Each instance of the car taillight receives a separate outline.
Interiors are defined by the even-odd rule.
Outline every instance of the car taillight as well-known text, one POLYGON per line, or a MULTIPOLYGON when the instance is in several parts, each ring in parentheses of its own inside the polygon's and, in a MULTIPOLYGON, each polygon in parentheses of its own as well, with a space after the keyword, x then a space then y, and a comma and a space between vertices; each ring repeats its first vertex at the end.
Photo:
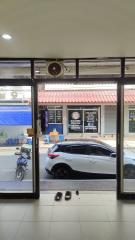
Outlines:
POLYGON ((59 156, 59 154, 53 153, 48 153, 48 157, 52 159, 53 159, 59 156))

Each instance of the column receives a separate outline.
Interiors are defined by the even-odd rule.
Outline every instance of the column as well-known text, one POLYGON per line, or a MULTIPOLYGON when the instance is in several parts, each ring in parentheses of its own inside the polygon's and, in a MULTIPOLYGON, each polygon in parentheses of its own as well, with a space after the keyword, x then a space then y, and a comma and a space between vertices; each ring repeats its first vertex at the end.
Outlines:
POLYGON ((63 132, 64 136, 66 136, 68 132, 68 120, 67 111, 67 107, 65 104, 63 107, 63 132))
POLYGON ((129 116, 128 105, 124 105, 124 135, 125 137, 128 136, 129 132, 129 116))
POLYGON ((101 124, 100 128, 101 136, 104 136, 105 132, 105 106, 103 105, 101 105, 101 120, 99 124, 101 124))

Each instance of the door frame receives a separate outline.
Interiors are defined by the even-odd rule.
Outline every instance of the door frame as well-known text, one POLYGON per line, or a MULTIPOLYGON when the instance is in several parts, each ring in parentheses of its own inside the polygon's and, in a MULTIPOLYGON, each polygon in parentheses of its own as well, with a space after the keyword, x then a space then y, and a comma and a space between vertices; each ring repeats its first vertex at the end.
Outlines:
POLYGON ((122 169, 123 163, 123 159, 124 141, 124 86, 129 85, 135 85, 135 79, 126 79, 124 78, 122 82, 121 80, 118 84, 117 93, 117 199, 125 199, 130 200, 135 199, 135 192, 124 192, 123 185, 123 173, 122 169))
MULTIPOLYGON (((0 193, 0 198, 39 198, 40 193, 39 184, 39 151, 38 128, 38 91, 37 93, 38 84, 43 83, 49 83, 47 82, 55 83, 57 78, 47 78, 45 79, 41 78, 39 79, 35 77, 35 69, 34 65, 35 61, 50 61, 55 60, 53 61, 75 60, 75 77, 70 79, 71 78, 66 78, 60 79, 60 83, 70 82, 74 83, 80 81, 91 82, 91 81, 96 83, 99 82, 112 82, 117 83, 117 141, 117 199, 135 199, 135 193, 122 193, 121 188, 122 190, 121 173, 122 154, 123 148, 123 136, 124 124, 123 126, 124 117, 123 112, 124 100, 123 96, 124 92, 124 84, 130 84, 130 82, 135 83, 135 77, 130 76, 125 77, 125 62, 127 58, 123 57, 119 57, 113 58, 115 57, 109 58, 79 58, 81 59, 75 58, 56 59, 44 58, 0 58, 0 61, 21 61, 26 60, 30 61, 31 65, 31 75, 30 79, 0 79, 0 86, 13 85, 11 86, 22 85, 28 85, 33 87, 33 96, 32 100, 34 113, 33 117, 35 118, 33 122, 34 126, 34 144, 35 148, 33 149, 35 156, 36 162, 35 160, 34 179, 34 184, 33 193, 0 193), (110 76, 106 78, 106 76, 95 76, 94 78, 90 76, 85 78, 85 76, 81 77, 79 70, 79 66, 80 60, 87 61, 109 61, 113 59, 120 61, 120 71, 121 71, 119 76, 110 76)), ((135 59, 132 57, 128 57, 128 59, 135 59)))
POLYGON ((37 127, 38 111, 38 107, 37 102, 38 104, 37 91, 37 85, 34 81, 34 62, 35 61, 31 60, 31 78, 29 79, 1 79, 0 82, 0 86, 31 86, 31 97, 32 105, 31 103, 32 113, 32 126, 34 130, 34 135, 32 143, 32 155, 33 153, 32 162, 32 192, 0 192, 0 199, 22 199, 27 198, 34 199, 38 199, 40 195, 39 180, 39 146, 38 131, 37 127))

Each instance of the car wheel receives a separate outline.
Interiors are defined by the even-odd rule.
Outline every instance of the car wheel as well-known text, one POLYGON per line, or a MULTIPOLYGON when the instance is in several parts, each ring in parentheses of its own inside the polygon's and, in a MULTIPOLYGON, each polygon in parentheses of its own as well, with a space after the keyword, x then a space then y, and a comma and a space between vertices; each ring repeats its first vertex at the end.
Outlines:
POLYGON ((71 171, 69 167, 65 166, 58 166, 54 168, 53 173, 54 178, 59 179, 68 179, 70 177, 71 173, 71 171))
POLYGON ((128 179, 135 179, 135 167, 132 165, 128 165, 124 167, 124 177, 128 179))

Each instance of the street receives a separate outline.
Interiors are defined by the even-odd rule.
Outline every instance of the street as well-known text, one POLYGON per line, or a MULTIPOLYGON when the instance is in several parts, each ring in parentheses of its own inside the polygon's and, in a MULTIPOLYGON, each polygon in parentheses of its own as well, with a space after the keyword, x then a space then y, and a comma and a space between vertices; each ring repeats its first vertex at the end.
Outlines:
MULTIPOLYGON (((15 147, 10 149, 8 148, 3 151, 1 147, 0 156, 0 191, 9 191, 7 190, 16 191, 32 191, 32 160, 28 160, 28 166, 25 175, 25 176, 22 182, 16 180, 16 161, 18 157, 18 156, 14 154, 15 152, 15 147)), ((102 179, 95 179, 95 186, 94 184, 94 180, 86 178, 82 178, 83 180, 81 182, 81 178, 73 179, 67 181, 67 180, 63 181, 59 180, 53 180, 52 176, 46 173, 44 166, 45 166, 45 155, 47 151, 47 148, 41 148, 40 151, 40 187, 42 190, 58 188, 58 186, 63 189, 66 185, 69 189, 76 188, 75 186, 82 188, 88 189, 88 186, 92 185, 92 190, 96 186, 97 190, 99 190, 105 186, 105 190, 115 190, 116 186, 116 180, 114 179, 109 179, 109 181, 104 181, 102 176, 102 179), (84 179, 85 179, 86 183, 84 187, 84 179), (79 181, 79 186, 78 184, 79 181)), ((135 191, 135 180, 126 180, 128 179, 124 180, 125 187, 128 191, 129 189, 135 191)), ((126 149, 126 153, 134 155, 134 149, 126 149)))
MULTIPOLYGON (((18 157, 19 156, 12 154, 14 153, 8 153, 6 154, 0 154, 0 181, 11 181, 15 180, 16 165, 16 161, 18 157)), ((44 168, 45 162, 44 164, 45 158, 45 153, 40 153, 40 179, 43 180, 47 178, 52 178, 51 176, 47 174, 44 168)), ((28 167, 26 171, 25 180, 31 180, 32 178, 32 160, 28 160, 28 167)))

